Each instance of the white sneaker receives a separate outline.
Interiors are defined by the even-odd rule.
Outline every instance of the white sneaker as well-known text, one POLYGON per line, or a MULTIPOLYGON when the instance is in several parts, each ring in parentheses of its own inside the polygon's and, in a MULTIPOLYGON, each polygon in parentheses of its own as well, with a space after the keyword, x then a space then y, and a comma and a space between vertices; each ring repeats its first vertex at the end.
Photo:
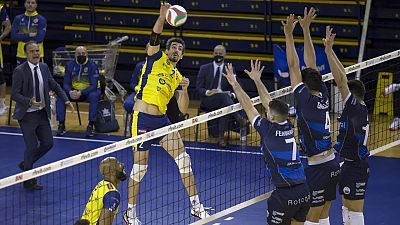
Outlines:
POLYGON ((202 204, 201 203, 199 207, 195 207, 193 206, 191 210, 191 215, 198 218, 203 219, 211 216, 209 214, 206 210, 202 204))
POLYGON ((126 225, 142 225, 141 221, 136 217, 132 218, 127 215, 127 211, 125 211, 125 213, 123 215, 123 219, 126 225))
POLYGON ((400 118, 396 117, 395 117, 390 125, 389 129, 392 131, 394 131, 400 128, 400 118))

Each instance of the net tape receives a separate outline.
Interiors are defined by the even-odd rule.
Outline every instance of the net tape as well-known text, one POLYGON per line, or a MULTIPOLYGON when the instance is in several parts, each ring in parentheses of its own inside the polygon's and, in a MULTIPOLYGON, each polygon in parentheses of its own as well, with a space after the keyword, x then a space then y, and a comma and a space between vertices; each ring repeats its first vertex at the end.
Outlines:
MULTIPOLYGON (((177 123, 134 137, 133 137, 91 150, 86 152, 57 161, 40 167, 4 178, 0 180, 0 189, 34 178, 41 176, 63 169, 100 157, 143 142, 175 132, 195 125, 233 113, 242 109, 239 103, 229 106, 177 123)), ((400 55, 400 49, 368 60, 367 60, 345 68, 346 74, 352 73, 399 57, 400 55)), ((277 98, 291 93, 292 89, 291 87, 286 87, 270 93, 271 98, 277 98)), ((323 81, 325 82, 333 79, 332 73, 329 73, 323 76, 323 81)), ((253 105, 256 105, 260 103, 260 96, 251 99, 253 105)))

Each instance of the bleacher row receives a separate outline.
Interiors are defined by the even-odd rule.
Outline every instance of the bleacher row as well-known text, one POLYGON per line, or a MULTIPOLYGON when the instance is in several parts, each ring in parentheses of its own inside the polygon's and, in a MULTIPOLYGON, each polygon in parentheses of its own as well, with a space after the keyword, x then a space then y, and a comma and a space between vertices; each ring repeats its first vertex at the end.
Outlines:
MULTIPOLYGON (((366 0, 356 1, 304 0, 306 1, 285 0, 170 0, 170 4, 179 4, 187 9, 189 16, 185 25, 176 29, 166 24, 163 35, 164 41, 171 36, 180 36, 185 40, 187 48, 184 59, 180 65, 180 70, 191 79, 191 90, 194 90, 196 76, 198 67, 211 61, 213 47, 218 44, 222 44, 227 47, 229 61, 233 62, 239 71, 248 67, 248 60, 257 58, 263 61, 267 69, 264 79, 272 79, 273 63, 272 44, 284 45, 283 29, 280 21, 290 13, 302 15, 305 6, 317 8, 319 16, 311 26, 311 30, 315 44, 322 44, 322 38, 325 34, 325 25, 332 25, 337 34, 337 38, 335 50, 345 65, 354 64, 358 55, 359 41, 361 35, 362 23, 366 0)), ((71 47, 81 44, 93 44, 106 43, 111 40, 125 35, 129 35, 129 40, 123 43, 120 53, 116 76, 117 80, 127 86, 135 63, 144 59, 144 46, 148 41, 151 30, 159 11, 160 0, 39 0, 38 11, 48 19, 48 27, 45 42, 45 61, 51 64, 51 51, 58 47, 67 45, 71 47)), ((17 4, 10 0, 10 14, 11 18, 24 11, 23 4, 17 4)), ((296 41, 300 43, 304 40, 299 26, 295 31, 296 41)), ((382 38, 387 38, 387 36, 378 35, 381 28, 374 28, 370 32, 382 38)), ((11 45, 8 51, 15 52, 15 45, 11 45)), ((387 18, 388 14, 376 13, 387 18)), ((395 20, 398 13, 392 11, 395 20)), ((12 63, 6 71, 12 71, 12 63)), ((244 90, 252 90, 250 86, 244 90)), ((15 62, 11 58, 8 62, 15 62)), ((371 44, 370 40, 366 43, 371 44)))

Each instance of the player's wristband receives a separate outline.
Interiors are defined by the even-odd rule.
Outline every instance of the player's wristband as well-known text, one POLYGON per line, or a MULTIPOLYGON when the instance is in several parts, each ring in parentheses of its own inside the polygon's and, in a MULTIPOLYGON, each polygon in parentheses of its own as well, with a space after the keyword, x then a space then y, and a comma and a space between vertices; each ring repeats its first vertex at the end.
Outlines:
POLYGON ((160 45, 160 38, 161 34, 155 33, 153 30, 152 33, 150 36, 150 46, 156 46, 160 45))

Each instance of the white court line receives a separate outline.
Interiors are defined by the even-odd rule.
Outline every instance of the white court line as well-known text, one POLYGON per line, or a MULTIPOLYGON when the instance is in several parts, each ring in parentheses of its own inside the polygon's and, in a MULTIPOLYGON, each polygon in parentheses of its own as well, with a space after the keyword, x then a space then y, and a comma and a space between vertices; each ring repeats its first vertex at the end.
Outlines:
MULTIPOLYGON (((113 143, 117 141, 102 140, 98 139, 91 139, 79 138, 65 137, 53 136, 54 139, 69 140, 79 141, 92 142, 109 143, 113 143)), ((21 136, 23 135, 20 133, 2 132, 0 132, 0 136, 1 134, 4 135, 21 136)))
MULTIPOLYGON (((89 114, 89 112, 84 111, 80 111, 81 114, 89 114)), ((122 117, 125 115, 119 114, 115 114, 115 116, 122 117)), ((66 110, 66 112, 71 113, 73 112, 70 110, 66 110)), ((73 114, 77 113, 76 108, 73 114)), ((10 107, 13 109, 16 107, 14 106, 10 107)), ((9 108, 8 106, 7 108, 9 108)))

